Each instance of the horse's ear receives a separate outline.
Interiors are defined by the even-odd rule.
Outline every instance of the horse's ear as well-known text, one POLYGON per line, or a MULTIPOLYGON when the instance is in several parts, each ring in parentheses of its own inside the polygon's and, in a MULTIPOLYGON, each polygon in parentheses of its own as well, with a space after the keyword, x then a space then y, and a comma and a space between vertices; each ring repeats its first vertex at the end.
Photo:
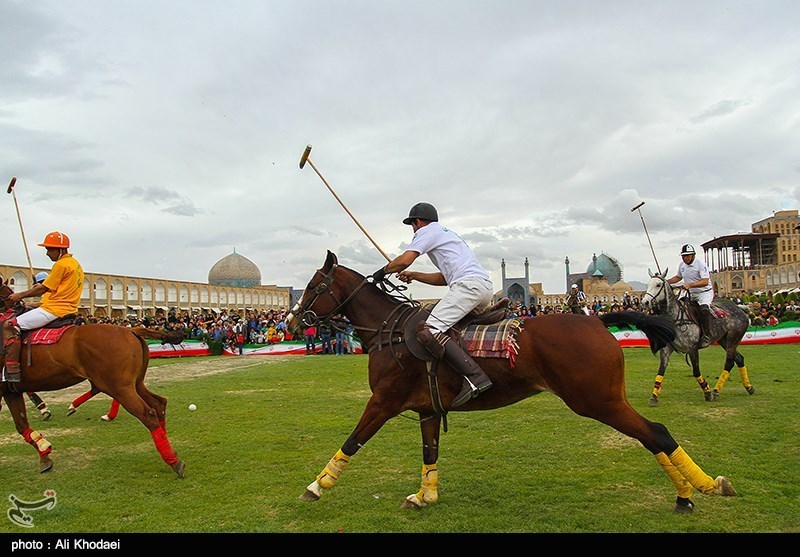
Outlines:
POLYGON ((650 277, 651 278, 655 277, 654 276, 650 268, 648 268, 648 273, 650 277))
POLYGON ((665 268, 663 275, 663 276, 665 279, 668 275, 668 268, 665 268))
POLYGON ((323 268, 327 269, 331 268, 335 265, 338 265, 338 259, 336 255, 328 249, 326 260, 324 264, 323 268))

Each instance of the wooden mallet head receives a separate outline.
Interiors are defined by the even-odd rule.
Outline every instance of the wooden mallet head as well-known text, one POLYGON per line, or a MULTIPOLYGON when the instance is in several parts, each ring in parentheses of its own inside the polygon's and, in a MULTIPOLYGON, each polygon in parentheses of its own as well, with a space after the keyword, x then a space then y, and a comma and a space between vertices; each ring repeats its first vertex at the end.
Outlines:
POLYGON ((307 161, 311 151, 312 147, 311 145, 307 145, 307 146, 300 160, 299 166, 301 170, 302 169, 307 161))
POLYGON ((17 179, 16 177, 13 177, 11 180, 7 190, 7 193, 12 193, 12 191, 16 183, 17 179))

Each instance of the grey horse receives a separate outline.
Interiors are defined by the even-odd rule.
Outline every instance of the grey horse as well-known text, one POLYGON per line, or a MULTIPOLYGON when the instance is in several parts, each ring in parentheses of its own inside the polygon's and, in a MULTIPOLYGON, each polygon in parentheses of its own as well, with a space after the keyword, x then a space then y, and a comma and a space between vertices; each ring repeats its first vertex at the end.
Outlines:
POLYGON ((724 368, 712 390, 701 374, 699 363, 699 350, 706 347, 710 344, 700 345, 701 328, 691 317, 691 301, 684 297, 679 298, 667 280, 667 270, 662 274, 650 272, 650 280, 642 300, 643 307, 658 315, 666 316, 675 322, 677 333, 676 339, 667 346, 660 350, 660 364, 648 406, 657 406, 665 374, 672 352, 684 353, 691 364, 693 375, 703 391, 706 402, 717 400, 734 364, 738 367, 741 381, 748 394, 755 394, 755 389, 750 382, 743 355, 738 351, 738 347, 750 324, 747 315, 734 303, 725 299, 715 298, 712 303, 712 312, 715 316, 711 323, 710 332, 711 343, 716 343, 724 349, 726 353, 724 368))

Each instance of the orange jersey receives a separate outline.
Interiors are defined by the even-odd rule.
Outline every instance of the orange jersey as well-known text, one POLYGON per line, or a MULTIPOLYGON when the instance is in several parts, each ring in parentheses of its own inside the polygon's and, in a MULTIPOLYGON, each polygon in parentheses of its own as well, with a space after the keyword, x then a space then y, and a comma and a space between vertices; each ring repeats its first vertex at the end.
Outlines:
POLYGON ((42 284, 50 290, 42 296, 40 308, 59 317, 76 313, 78 308, 83 288, 84 274, 82 267, 70 254, 64 254, 59 260, 55 262, 49 275, 42 284))

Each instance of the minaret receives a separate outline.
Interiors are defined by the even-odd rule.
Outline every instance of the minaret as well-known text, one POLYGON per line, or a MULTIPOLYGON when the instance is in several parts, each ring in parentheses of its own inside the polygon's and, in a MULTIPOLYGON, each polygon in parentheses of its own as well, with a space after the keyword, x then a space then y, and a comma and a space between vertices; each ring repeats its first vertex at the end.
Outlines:
POLYGON ((526 256, 524 266, 525 264, 525 281, 528 288, 530 287, 529 268, 529 261, 527 257, 526 256))
POLYGON ((570 261, 568 255, 565 259, 566 277, 566 285, 565 292, 569 292, 570 290, 570 278, 569 280, 570 272, 569 265, 570 261))
POLYGON ((506 264, 504 259, 501 259, 501 275, 503 288, 505 288, 506 272, 506 264))

